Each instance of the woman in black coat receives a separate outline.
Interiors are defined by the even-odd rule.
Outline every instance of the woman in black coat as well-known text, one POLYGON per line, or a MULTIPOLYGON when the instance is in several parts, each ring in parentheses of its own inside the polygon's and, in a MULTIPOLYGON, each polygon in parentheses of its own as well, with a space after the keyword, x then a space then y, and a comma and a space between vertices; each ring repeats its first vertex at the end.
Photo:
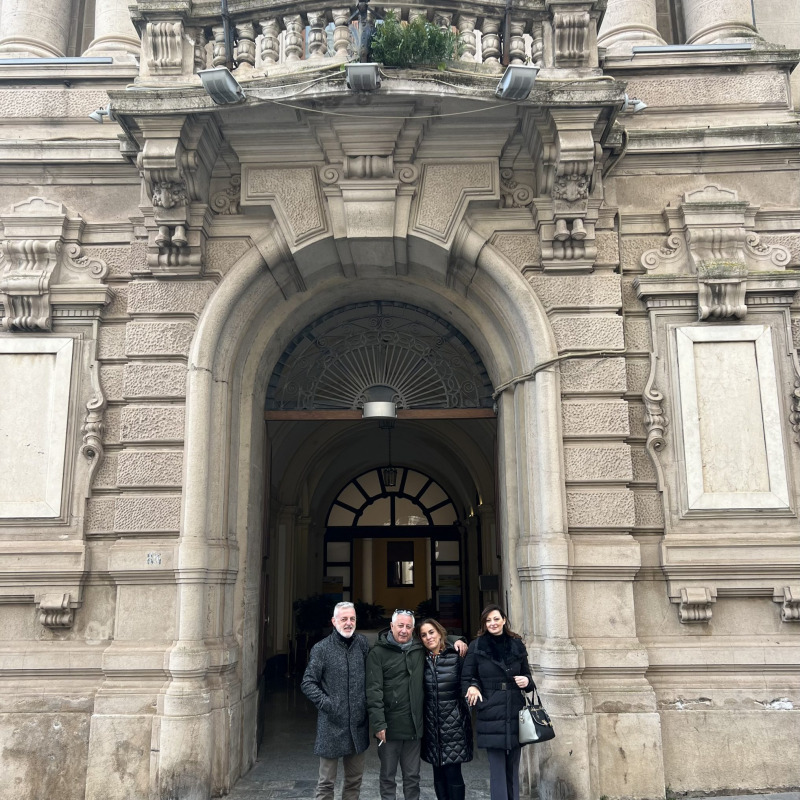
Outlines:
POLYGON ((521 752, 518 730, 518 714, 524 704, 522 690, 533 690, 533 683, 525 647, 520 636, 510 629, 502 609, 496 605, 489 605, 483 610, 478 638, 470 644, 462 672, 462 690, 470 706, 477 706, 477 745, 486 749, 490 768, 491 800, 519 800, 519 767, 521 752))
POLYGON ((419 636, 427 651, 423 674, 424 688, 424 701, 422 758, 433 766, 434 787, 437 800, 465 800, 465 787, 461 771, 461 764, 472 760, 472 732, 469 711, 464 700, 461 689, 462 660, 452 645, 448 644, 445 630, 437 620, 427 619, 420 624, 419 636))

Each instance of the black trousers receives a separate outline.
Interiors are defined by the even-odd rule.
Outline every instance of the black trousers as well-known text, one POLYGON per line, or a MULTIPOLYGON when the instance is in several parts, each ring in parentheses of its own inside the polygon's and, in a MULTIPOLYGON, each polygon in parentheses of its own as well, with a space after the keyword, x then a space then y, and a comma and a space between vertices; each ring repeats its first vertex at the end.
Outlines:
POLYGON ((521 754, 521 747, 517 747, 510 750, 487 748, 487 754, 490 770, 490 794, 491 800, 519 800, 519 769, 521 754))
POLYGON ((460 786, 464 784, 461 768, 461 763, 441 766, 432 766, 434 783, 444 783, 450 786, 460 786))

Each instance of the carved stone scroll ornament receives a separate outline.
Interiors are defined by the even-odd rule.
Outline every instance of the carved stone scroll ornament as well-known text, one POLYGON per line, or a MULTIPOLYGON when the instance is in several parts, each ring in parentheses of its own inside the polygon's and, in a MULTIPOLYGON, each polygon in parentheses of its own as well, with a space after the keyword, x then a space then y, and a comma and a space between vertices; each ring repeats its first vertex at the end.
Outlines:
POLYGON ((232 175, 230 185, 226 188, 214 194, 211 199, 211 205, 215 212, 220 215, 234 215, 240 213, 241 186, 241 175, 232 175))
POLYGON ((794 442, 800 445, 800 376, 795 377, 794 388, 792 392, 791 403, 790 423, 795 435, 794 442))
POLYGON ((773 601, 782 604, 781 611, 781 618, 782 622, 800 622, 800 585, 793 585, 776 588, 773 594, 773 601))
POLYGON ((93 478, 104 456, 103 436, 105 431, 104 416, 106 405, 106 400, 99 382, 98 368, 96 364, 91 365, 91 375, 93 394, 86 406, 87 412, 82 428, 83 439, 80 454, 89 461, 89 473, 87 485, 87 498, 90 494, 93 478))
POLYGON ((38 601, 39 621, 44 627, 55 629, 72 627, 74 620, 74 610, 71 606, 71 593, 50 593, 41 595, 38 601))
POLYGON ((534 195, 534 191, 532 186, 517 181, 514 177, 514 173, 512 169, 506 168, 500 170, 501 190, 500 208, 523 208, 532 206, 534 195))
POLYGON ((662 467, 658 455, 666 446, 665 431, 669 423, 667 418, 663 411, 663 395, 654 386, 657 362, 656 354, 651 354, 650 374, 642 395, 645 407, 644 421, 647 433, 645 447, 651 458, 657 473, 657 484, 660 490, 664 484, 662 467))
POLYGON ((681 623, 688 624, 704 623, 710 621, 712 617, 712 605, 717 601, 717 593, 715 588, 701 587, 685 587, 680 589, 680 596, 672 601, 679 604, 679 618, 681 623))

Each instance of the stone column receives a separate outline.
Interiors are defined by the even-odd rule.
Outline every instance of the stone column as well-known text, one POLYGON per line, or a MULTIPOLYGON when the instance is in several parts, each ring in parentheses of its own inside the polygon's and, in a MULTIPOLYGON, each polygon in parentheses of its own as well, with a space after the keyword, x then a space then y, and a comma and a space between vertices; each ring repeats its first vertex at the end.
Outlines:
POLYGON ((605 47, 610 54, 630 54, 633 46, 644 45, 665 45, 656 28, 657 16, 655 0, 610 0, 598 34, 598 46, 605 47))
POLYGON ((128 8, 128 0, 96 0, 94 26, 94 37, 83 56, 111 56, 118 60, 132 61, 134 56, 138 56, 140 52, 140 40, 132 22, 128 8))
POLYGON ((0 14, 0 55, 16 57, 63 57, 68 47, 72 0, 4 0, 0 14))
POLYGON ((760 38, 753 23, 751 0, 684 0, 683 11, 687 42, 689 44, 702 44, 731 42, 760 38))

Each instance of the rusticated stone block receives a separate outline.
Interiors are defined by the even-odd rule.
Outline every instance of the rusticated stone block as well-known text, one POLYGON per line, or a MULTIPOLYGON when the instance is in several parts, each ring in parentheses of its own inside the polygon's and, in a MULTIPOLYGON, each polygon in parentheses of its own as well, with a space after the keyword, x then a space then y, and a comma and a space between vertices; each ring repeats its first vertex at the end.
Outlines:
POLYGON ((650 372, 650 364, 649 359, 641 358, 631 359, 626 361, 626 367, 628 391, 638 394, 642 394, 646 385, 650 372))
POLYGON ((647 432, 644 421, 644 403, 630 402, 628 407, 629 415, 630 437, 646 439, 647 432))
POLYGON ((143 363, 130 363, 125 366, 124 383, 124 397, 129 398, 159 398, 184 397, 186 390, 186 368, 183 364, 143 363))
POLYGON ((103 310, 103 320, 115 320, 121 318, 127 318, 128 287, 123 285, 114 285, 111 289, 111 298, 109 302, 103 310))
POLYGON ((247 242, 240 239, 228 239, 224 240, 212 240, 207 243, 206 250, 206 256, 207 270, 219 272, 223 275, 227 273, 236 262, 246 253, 250 246, 247 242))
POLYGON ((507 257, 513 264, 521 270, 527 267, 541 265, 541 250, 539 238, 535 233, 499 233, 493 238, 493 243, 501 253, 507 257))
POLYGON ((566 500, 568 521, 571 528, 629 528, 635 525, 634 498, 632 491, 625 489, 615 491, 589 492, 566 491, 566 500))
POLYGON ((646 318, 630 317, 625 318, 625 346, 631 351, 650 352, 651 347, 650 330, 649 322, 646 318))
POLYGON ((122 408, 113 406, 105 410, 103 421, 105 427, 103 437, 104 444, 117 444, 120 440, 120 428, 122 408))
POLYGON ((174 313, 199 315, 215 288, 215 284, 209 281, 136 281, 131 284, 129 289, 128 310, 130 314, 145 314, 174 313))
POLYGON ((130 252, 131 250, 131 269, 139 273, 148 271, 147 260, 147 250, 148 244, 146 239, 134 239, 131 243, 130 252))
POLYGON ((87 533, 105 532, 112 531, 114 526, 115 510, 116 500, 112 497, 94 497, 87 500, 85 528, 87 533))
POLYGON ((113 279, 115 278, 126 277, 130 274, 132 261, 131 246, 122 247, 108 246, 89 246, 84 248, 85 254, 90 258, 99 258, 107 264, 109 271, 109 278, 113 279))
POLYGON ((120 486, 178 486, 182 484, 183 452, 157 452, 136 450, 122 452, 119 456, 117 475, 117 481, 120 486))
POLYGON ((631 451, 631 456, 633 467, 633 480, 637 482, 649 482, 655 484, 657 478, 655 468, 650 455, 643 447, 634 447, 631 451))
POLYGON ((181 500, 180 496, 127 496, 117 498, 114 527, 115 532, 178 532, 180 525, 180 516, 181 500))
POLYGON ((122 440, 128 442, 156 441, 167 442, 175 442, 182 441, 184 437, 185 417, 185 410, 183 406, 162 406, 146 405, 144 406, 127 406, 122 410, 121 434, 122 440))
POLYGON ((563 432, 564 436, 587 437, 626 436, 629 431, 627 402, 620 400, 610 400, 595 402, 562 401, 562 412, 563 432))
POLYGON ((656 234, 651 236, 623 236, 620 242, 620 263, 623 272, 633 272, 644 273, 645 271, 641 264, 640 260, 645 251, 656 248, 660 248, 666 240, 666 234, 660 235, 656 234))
POLYGON ((609 231, 596 231, 596 244, 597 254, 595 260, 596 264, 601 265, 614 266, 618 264, 620 259, 619 246, 619 239, 616 231, 611 230, 609 231))
POLYGON ((100 382, 103 393, 107 401, 123 400, 123 385, 124 367, 121 365, 103 365, 100 369, 100 382))
POLYGON ((663 529, 664 525, 664 518, 663 505, 661 494, 655 491, 634 491, 635 524, 637 528, 652 528, 663 529))
POLYGON ((621 304, 620 279, 617 275, 580 276, 561 276, 536 274, 530 276, 529 281, 535 292, 546 308, 618 308, 621 304))
POLYGON ((99 333, 98 348, 98 356, 99 360, 123 359, 125 355, 125 327, 120 325, 106 325, 101 326, 99 333))
POLYGON ((566 479, 573 482, 580 481, 630 481, 633 475, 630 448, 624 445, 609 447, 577 447, 569 446, 564 449, 566 479))
POLYGON ((96 488, 110 488, 117 485, 117 455, 113 453, 106 453, 94 475, 92 485, 96 488))
POLYGON ((638 297, 634 283, 635 277, 623 277, 621 282, 622 302, 624 310, 644 313, 646 310, 646 306, 638 297))
POLYGON ((195 328, 194 324, 190 322, 146 322, 139 321, 130 323, 126 326, 125 351, 128 356, 155 355, 159 356, 188 355, 195 328))
POLYGON ((791 321, 791 329, 793 346, 796 348, 800 347, 800 318, 793 318, 791 321))
POLYGON ((9 88, 0 90, 0 118, 58 118, 73 117, 83 121, 89 113, 108 104, 108 97, 104 90, 96 89, 60 88, 29 87, 25 92, 20 92, 18 88, 9 88))
POLYGON ((603 349, 620 350, 624 347, 622 317, 591 316, 582 315, 559 318, 552 321, 552 326, 559 351, 590 349, 603 349))
POLYGON ((598 358, 567 360, 560 363, 561 381, 561 393, 589 394, 604 393, 624 393, 626 389, 626 375, 624 358, 598 358))

